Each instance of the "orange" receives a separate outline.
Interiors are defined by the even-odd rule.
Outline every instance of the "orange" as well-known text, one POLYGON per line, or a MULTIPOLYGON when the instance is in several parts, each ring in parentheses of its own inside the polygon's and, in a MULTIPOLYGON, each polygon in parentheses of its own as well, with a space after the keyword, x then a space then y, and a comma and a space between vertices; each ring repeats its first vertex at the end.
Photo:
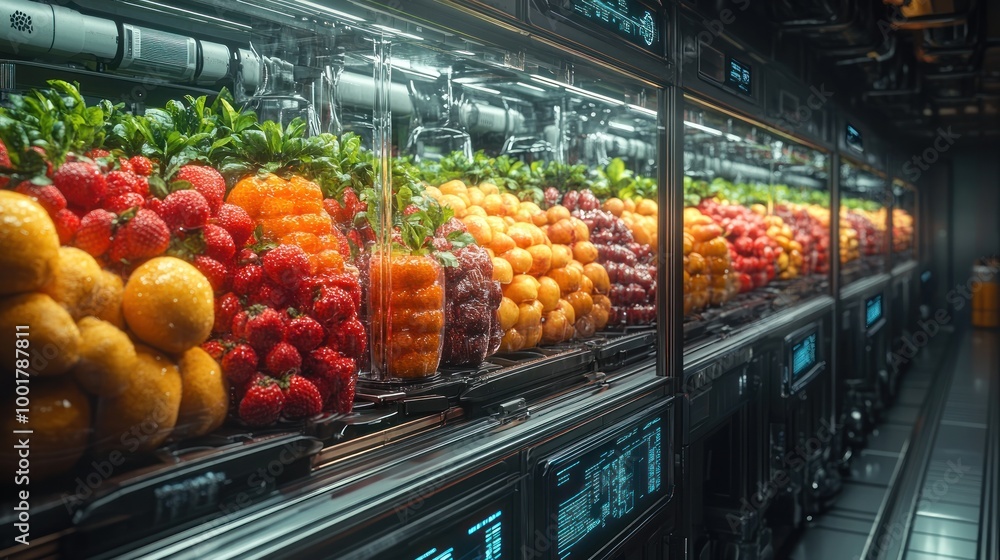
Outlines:
POLYGON ((515 329, 526 329, 540 325, 543 310, 542 305, 539 301, 535 300, 519 303, 519 314, 517 322, 515 324, 515 329))
POLYGON ((604 296, 598 296, 594 296, 594 306, 591 315, 594 321, 596 330, 602 330, 607 326, 610 314, 610 301, 604 296), (597 298, 603 298, 606 302, 606 306, 597 304, 597 298))
POLYGON ((491 244, 493 237, 493 231, 486 219, 482 217, 474 215, 468 215, 462 220, 465 225, 470 235, 472 235, 478 245, 483 246, 487 246, 491 244))
POLYGON ((75 321, 94 312, 90 304, 93 299, 99 285, 103 281, 101 267, 91 255, 79 249, 72 247, 60 247, 51 278, 41 290, 65 307, 75 321))
POLYGON ((571 217, 569 220, 573 228, 573 241, 589 241, 589 229, 583 221, 575 217, 571 217))
POLYGON ((503 216, 505 212, 502 198, 497 194, 488 194, 484 197, 482 205, 489 216, 503 216))
POLYGON ((550 268, 552 260, 552 250, 549 246, 542 244, 537 245, 533 245, 527 248, 528 253, 532 256, 532 264, 527 273, 535 276, 539 276, 545 274, 550 268))
POLYGON ((493 229, 492 242, 490 243, 490 247, 497 255, 501 255, 516 247, 516 245, 513 239, 505 233, 496 229, 493 229))
POLYGON ((513 277, 513 269, 508 261, 499 257, 492 257, 493 267, 493 279, 503 284, 510 283, 513 277))
POLYGON ((546 212, 547 221, 550 225, 562 220, 570 218, 571 216, 569 209, 561 205, 557 205, 549 208, 546 212))
POLYGON ((619 218, 624 210, 624 204, 622 200, 616 197, 613 197, 603 203, 602 209, 609 212, 619 218))
POLYGON ((514 241, 518 248, 526 249, 535 243, 534 236, 530 228, 536 228, 532 224, 528 224, 519 222, 512 225, 507 228, 507 233, 514 241))
POLYGON ((610 280, 606 269, 600 263, 590 263, 584 266, 584 274, 591 282, 593 286, 593 293, 602 294, 607 294, 610 289, 610 280))
POLYGON ((176 425, 182 394, 182 380, 177 365, 165 355, 149 347, 137 346, 137 360, 131 383, 124 392, 115 397, 104 400, 99 404, 95 422, 95 446, 100 453, 118 449, 130 452, 152 450, 164 442, 176 425))
POLYGON ((466 210, 466 217, 471 216, 487 217, 487 214, 485 210, 482 206, 474 205, 470 205, 466 210))
POLYGON ((442 191, 436 187, 432 186, 426 186, 424 193, 425 195, 438 201, 440 201, 441 196, 443 195, 442 191))
POLYGON ((539 285, 537 292, 537 299, 543 304, 543 311, 548 312, 552 311, 558 308, 558 304, 560 296, 560 289, 556 281, 551 278, 546 276, 538 277, 539 285))
POLYGON ((449 181, 438 186, 438 188, 443 195, 455 195, 467 193, 468 189, 467 185, 459 179, 449 181))
POLYGON ((503 297, 499 307, 498 314, 501 330, 507 331, 512 328, 517 321, 519 314, 518 304, 509 298, 507 297, 503 297))
POLYGON ((182 381, 182 393, 176 426, 172 435, 178 439, 205 435, 218 428, 224 423, 228 409, 228 387, 223 377, 220 365, 206 352, 199 347, 194 347, 185 352, 179 359, 178 366, 182 381))
POLYGON ((440 201, 442 206, 451 207, 454 211, 455 217, 460 218, 464 217, 465 215, 468 204, 460 197, 452 194, 443 194, 440 201))
POLYGON ((69 313, 48 295, 36 292, 30 292, 11 296, 0 300, 0 331, 5 343, 0 349, 0 358, 4 372, 11 368, 28 369, 17 365, 17 360, 28 360, 22 354, 18 355, 15 343, 18 338, 15 333, 24 331, 17 326, 28 325, 31 356, 29 366, 33 375, 44 376, 62 375, 71 369, 79 360, 80 332, 69 313))
POLYGON ((575 323, 576 319, 575 309, 573 307, 570 302, 565 299, 559 299, 559 309, 566 315, 567 321, 571 324, 575 323))
POLYGON ((572 247, 574 259, 584 264, 594 262, 598 257, 598 251, 595 245, 588 241, 577 241, 572 247))
POLYGON ((516 214, 520 206, 520 200, 514 195, 510 193, 503 193, 500 195, 503 208, 504 216, 512 216, 516 214))
POLYGON ((566 335, 570 325, 565 314, 562 310, 556 309, 546 313, 542 328, 542 336, 541 341, 545 344, 555 344, 561 342, 567 338, 566 335))
POLYGON ((507 260, 510 264, 514 273, 519 274, 525 273, 531 269, 533 263, 531 253, 524 249, 516 247, 500 255, 503 258, 507 260))
POLYGON ((80 361, 73 370, 73 375, 82 388, 93 395, 106 397, 115 396, 125 391, 130 383, 133 371, 136 365, 137 357, 134 345, 127 334, 108 322, 92 317, 85 317, 79 321, 78 326, 81 334, 80 361))
POLYGON ((123 312, 129 328, 139 339, 158 349, 172 353, 180 353, 205 341, 210 334, 214 321, 214 303, 212 287, 202 273, 185 261, 172 257, 159 257, 150 260, 138 267, 129 278, 125 286, 123 301, 123 312))
POLYGON ((47 283, 57 262, 60 243, 54 224, 44 209, 30 197, 11 191, 0 189, 0 248, 0 271, 0 296, 36 290, 47 283))
POLYGON ((485 181, 478 184, 477 187, 483 191, 483 193, 487 195, 492 194, 499 194, 499 188, 491 182, 485 181))
POLYGON ((565 299, 573 306, 576 317, 581 317, 589 314, 593 308, 593 301, 590 295, 581 290, 566 295, 565 299))
POLYGON ((537 299, 540 282, 532 276, 522 274, 515 275, 511 283, 504 286, 503 291, 504 296, 509 298, 519 304, 523 302, 537 299))
POLYGON ((566 266, 573 258, 572 250, 568 245, 553 244, 550 246, 552 253, 552 262, 550 268, 560 268, 566 266))
MULTIPOLYGON (((393 290, 414 290, 431 285, 439 281, 441 268, 432 257, 400 254, 393 254, 391 258, 391 286, 393 290)), ((372 271, 373 279, 381 273, 376 273, 377 267, 373 266, 372 271)))
POLYGON ((636 209, 636 205, 634 201, 626 197, 623 201, 623 205, 624 211, 634 212, 636 209))
POLYGON ((643 198, 637 203, 635 211, 639 214, 646 216, 656 216, 658 209, 657 203, 651 199, 647 199, 643 198))
POLYGON ((579 289, 582 273, 573 266, 567 266, 562 268, 550 270, 547 275, 554 279, 558 284, 563 294, 574 292, 579 289))
POLYGON ((593 317, 589 316, 579 317, 575 324, 576 332, 577 335, 583 338, 588 338, 593 336, 596 331, 596 325, 593 317))
POLYGON ((580 291, 581 291, 587 294, 593 294, 593 283, 585 273, 581 278, 581 286, 580 291))
POLYGON ((563 219, 549 224, 546 233, 549 240, 554 244, 570 245, 574 240, 574 225, 571 219, 563 219))
POLYGON ((541 340, 542 332, 541 324, 528 328, 522 330, 525 338, 524 347, 529 348, 537 346, 541 340))
POLYGON ((488 215, 486 218, 487 223, 489 224, 494 233, 494 234, 498 232, 505 233, 507 226, 505 222, 502 217, 492 215, 488 215))
MULTIPOLYGON (((32 380, 30 399, 30 428, 34 431, 30 436, 30 476, 33 483, 69 471, 85 452, 91 431, 91 407, 89 398, 71 378, 32 380)), ((18 460, 13 431, 29 427, 15 422, 15 414, 7 414, 2 425, 4 432, 3 445, 0 451, 0 463, 13 466, 18 460)))
POLYGON ((470 203, 469 210, 471 210, 473 206, 480 207, 486 195, 479 187, 469 187, 467 191, 467 195, 470 203))
POLYGON ((508 352, 520 350, 525 347, 525 336, 513 328, 506 331, 503 336, 501 342, 500 351, 504 352, 508 352))

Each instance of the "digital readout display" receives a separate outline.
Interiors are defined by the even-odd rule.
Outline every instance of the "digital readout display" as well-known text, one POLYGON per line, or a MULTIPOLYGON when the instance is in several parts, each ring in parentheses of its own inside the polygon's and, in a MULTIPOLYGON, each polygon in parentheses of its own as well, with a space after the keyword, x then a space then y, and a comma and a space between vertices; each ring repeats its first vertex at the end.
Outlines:
POLYGON ((663 444, 664 430, 662 417, 654 417, 637 422, 624 433, 573 458, 559 461, 548 478, 547 485, 555 509, 550 518, 556 520, 556 558, 587 558, 638 515, 663 492, 663 444))
POLYGON ((851 149, 858 152, 863 152, 863 139, 860 131, 851 125, 846 125, 846 145, 851 149))
POLYGON ((752 95, 752 74, 750 66, 741 62, 734 58, 729 58, 727 65, 726 80, 726 84, 736 89, 746 95, 752 95))
POLYGON ((416 545, 407 550, 411 551, 405 556, 392 556, 402 558, 407 557, 416 560, 497 560, 514 558, 513 547, 510 541, 512 523, 509 499, 499 504, 492 504, 475 512, 447 529, 422 540, 416 545))
POLYGON ((817 362, 817 351, 818 333, 814 332, 792 346, 792 378, 796 379, 811 369, 817 362))
POLYGON ((660 52, 662 43, 661 31, 662 25, 661 18, 657 9, 635 0, 564 0, 558 3, 565 7, 569 16, 577 20, 598 25, 623 37, 638 46, 653 52, 660 52))
POLYGON ((883 317, 883 302, 882 295, 880 294, 866 300, 866 328, 870 328, 883 317))

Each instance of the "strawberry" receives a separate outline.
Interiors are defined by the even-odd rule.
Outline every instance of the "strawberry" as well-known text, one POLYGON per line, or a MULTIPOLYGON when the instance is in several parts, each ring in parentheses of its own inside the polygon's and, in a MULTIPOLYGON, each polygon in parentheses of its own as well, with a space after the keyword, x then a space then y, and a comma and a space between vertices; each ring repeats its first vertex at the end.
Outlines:
POLYGON ((5 143, 0 139, 0 166, 9 168, 13 165, 9 157, 8 149, 5 143))
POLYGON ((349 294, 353 302, 356 309, 361 309, 361 304, 362 292, 358 278, 348 273, 342 273, 330 276, 330 284, 343 290, 349 294))
POLYGON ((249 319, 248 311, 242 310, 233 315, 232 324, 230 330, 233 336, 240 339, 245 338, 246 334, 246 324, 249 319))
POLYGON ((282 411, 287 418, 294 419, 304 418, 316 415, 322 411, 323 402, 321 394, 313 382, 299 375, 290 375, 287 380, 287 385, 284 394, 285 401, 282 411))
POLYGON ((96 159, 109 157, 111 155, 109 151, 104 149, 98 148, 93 148, 84 153, 85 156, 91 159, 96 159))
POLYGON ((293 318, 288 324, 286 334, 286 338, 287 342, 303 353, 309 352, 317 348, 323 343, 324 337, 324 331, 321 325, 314 319, 308 316, 303 315, 293 318))
POLYGON ((414 214, 420 211, 420 210, 416 205, 412 204, 409 204, 404 210, 404 214, 405 216, 409 216, 414 214))
POLYGON ((80 226, 81 219, 75 213, 68 209, 64 208, 57 213, 53 218, 53 222, 57 231, 61 245, 68 245, 73 239, 80 226))
POLYGON ((302 359, 298 350, 293 346, 286 342, 278 342, 267 355, 265 359, 265 363, 269 372, 275 376, 279 376, 291 373, 297 373, 301 370, 302 359))
POLYGON ((323 202, 324 208, 331 217, 338 223, 345 224, 346 222, 346 213, 344 208, 335 198, 326 198, 323 202))
POLYGON ((330 329, 329 333, 325 341, 325 345, 351 358, 360 359, 363 355, 367 348, 367 334, 361 322, 355 317, 343 322, 338 326, 330 329))
POLYGON ((315 377, 330 381, 335 381, 341 378, 345 375, 350 375, 354 373, 355 361, 341 353, 327 346, 322 346, 309 353, 309 372, 315 377))
POLYGON ((238 344, 225 353, 221 361, 222 370, 227 379, 232 383, 237 384, 241 384, 245 383, 251 379, 257 370, 258 360, 256 352, 249 346, 245 344, 238 344))
POLYGON ((254 229, 254 224, 252 220, 245 210, 238 206, 230 204, 223 204, 212 221, 227 231, 231 236, 236 247, 243 247, 246 243, 252 237, 254 229))
POLYGON ((235 255, 236 248, 232 238, 226 230, 219 226, 212 224, 207 224, 203 227, 202 232, 205 244, 204 251, 204 255, 209 257, 221 263, 230 263, 235 255))
POLYGON ((349 375, 341 377, 337 386, 337 390, 331 394, 330 400, 327 404, 327 410, 341 414, 349 414, 353 408, 353 403, 356 392, 357 376, 353 373, 349 375))
POLYGON ((340 288, 327 286, 323 288, 322 292, 313 305, 313 314, 317 321, 328 328, 338 324, 356 315, 356 310, 349 294, 340 288))
POLYGON ((213 328, 213 333, 220 334, 230 332, 233 320, 236 314, 242 310, 242 306, 238 296, 235 293, 229 292, 215 299, 215 320, 213 328))
POLYGON ((321 293, 323 287, 326 283, 322 277, 316 276, 310 276, 303 279, 297 287, 295 291, 295 303, 297 307, 301 312, 309 314, 313 313, 313 306, 317 298, 321 293))
POLYGON ((229 282, 229 272, 226 266, 216 260, 204 255, 199 255, 194 258, 193 264, 209 281, 213 288, 214 292, 218 293, 227 289, 229 282))
POLYGON ((239 268, 236 272, 233 278, 233 291, 242 296, 248 296, 257 292, 263 283, 263 268, 255 264, 248 264, 239 268))
POLYGON ((348 215, 348 219, 346 223, 350 223, 357 214, 365 210, 365 204, 361 202, 356 192, 351 188, 346 188, 343 193, 343 206, 348 215))
POLYGON ((215 340, 209 340, 201 344, 201 348, 213 358, 217 362, 221 362, 225 353, 225 348, 221 341, 215 340))
POLYGON ((310 267, 308 256, 301 248, 295 245, 280 245, 264 255, 263 264, 265 274, 273 281, 283 286, 293 288, 299 285, 303 278, 309 275, 310 267))
POLYGON ((289 293, 283 288, 275 284, 268 279, 260 287, 256 293, 250 293, 249 298, 250 302, 254 304, 261 304, 274 309, 279 309, 287 307, 290 301, 289 293))
POLYGON ((128 160, 132 167, 134 172, 135 173, 142 176, 147 177, 151 175, 153 170, 153 165, 151 161, 144 156, 138 155, 132 157, 128 160))
POLYGON ((134 169, 131 163, 128 159, 123 157, 119 157, 118 160, 119 166, 119 170, 130 173, 134 173, 134 169))
POLYGON ((53 183, 62 193, 70 205, 88 210, 97 207, 107 191, 107 182, 98 167, 94 164, 80 161, 64 163, 52 176, 53 183))
POLYGON ((240 402, 239 409, 239 417, 247 424, 251 426, 264 426, 274 423, 280 415, 285 403, 285 397, 279 385, 272 379, 265 377, 250 386, 240 402))
POLYGON ((247 248, 242 248, 237 254, 237 263, 241 265, 254 264, 260 264, 260 257, 253 249, 247 248))
POLYGON ((193 189, 203 195, 208 204, 212 215, 216 214, 221 208, 226 191, 225 179, 215 169, 206 166, 186 165, 179 169, 173 179, 190 182, 193 189))
POLYGON ((145 206, 145 199, 140 195, 134 192, 130 192, 120 196, 106 197, 102 204, 105 209, 120 214, 131 208, 140 208, 145 206))
POLYGON ((140 208, 136 213, 125 225, 119 228, 111 244, 110 253, 111 260, 116 262, 123 260, 133 261, 138 259, 149 258, 161 255, 168 249, 170 241, 170 233, 165 223, 151 210, 140 208))
POLYGON ((251 346, 262 355, 266 355, 275 345, 284 339, 285 327, 281 313, 267 307, 255 314, 251 313, 246 325, 246 338, 251 346))
POLYGON ((145 208, 147 208, 155 212, 159 215, 161 211, 163 202, 162 200, 153 196, 146 196, 145 208))
POLYGON ((326 409, 343 414, 349 413, 352 408, 356 385, 356 378, 357 366, 354 360, 324 346, 313 351, 310 355, 311 370, 317 385, 325 395, 326 409))
POLYGON ((126 194, 131 193, 135 191, 135 175, 131 173, 120 170, 115 170, 110 172, 104 177, 107 184, 107 190, 105 196, 109 198, 126 194))
POLYGON ((170 193, 165 197, 158 213, 170 230, 175 232, 181 229, 192 229, 201 227, 207 223, 210 213, 209 205, 204 196, 194 190, 186 189, 170 193))
POLYGON ((75 236, 74 245, 92 256, 97 257, 105 253, 110 248, 116 215, 103 209, 96 209, 83 216, 75 236))
POLYGON ((332 235, 337 239, 337 250, 345 259, 349 258, 351 254, 350 247, 347 237, 337 228, 332 228, 332 235))
POLYGON ((42 206, 50 216, 54 216, 67 207, 67 201, 62 192, 53 185, 36 185, 28 181, 22 181, 15 189, 16 192, 23 194, 32 198, 42 206))
POLYGON ((148 180, 146 177, 136 175, 133 185, 133 192, 145 198, 150 196, 150 192, 148 180))

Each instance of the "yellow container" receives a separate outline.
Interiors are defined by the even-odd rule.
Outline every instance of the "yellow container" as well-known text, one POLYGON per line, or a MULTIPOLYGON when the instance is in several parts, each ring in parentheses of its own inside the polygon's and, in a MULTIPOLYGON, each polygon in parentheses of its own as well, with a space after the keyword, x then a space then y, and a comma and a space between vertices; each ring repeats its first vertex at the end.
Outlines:
POLYGON ((976 265, 973 269, 973 277, 979 280, 979 287, 972 293, 972 323, 974 327, 991 328, 1000 327, 1000 271, 996 266, 976 265))

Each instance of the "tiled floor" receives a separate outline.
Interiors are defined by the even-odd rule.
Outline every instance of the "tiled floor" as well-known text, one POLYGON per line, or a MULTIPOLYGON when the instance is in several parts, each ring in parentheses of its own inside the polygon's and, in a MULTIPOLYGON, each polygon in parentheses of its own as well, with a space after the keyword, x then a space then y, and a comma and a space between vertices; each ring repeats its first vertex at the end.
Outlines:
MULTIPOLYGON (((937 371, 926 363, 941 363, 933 353, 920 357, 905 380, 896 402, 870 440, 869 446, 855 457, 842 493, 832 510, 814 520, 787 557, 796 560, 846 560, 861 556, 903 448, 935 376, 950 375, 950 385, 915 507, 911 513, 904 560, 977 560, 980 514, 990 386, 1000 381, 1000 332, 967 331, 956 335, 950 343, 958 345, 956 359, 937 371)), ((941 351, 931 346, 927 351, 941 351)))

